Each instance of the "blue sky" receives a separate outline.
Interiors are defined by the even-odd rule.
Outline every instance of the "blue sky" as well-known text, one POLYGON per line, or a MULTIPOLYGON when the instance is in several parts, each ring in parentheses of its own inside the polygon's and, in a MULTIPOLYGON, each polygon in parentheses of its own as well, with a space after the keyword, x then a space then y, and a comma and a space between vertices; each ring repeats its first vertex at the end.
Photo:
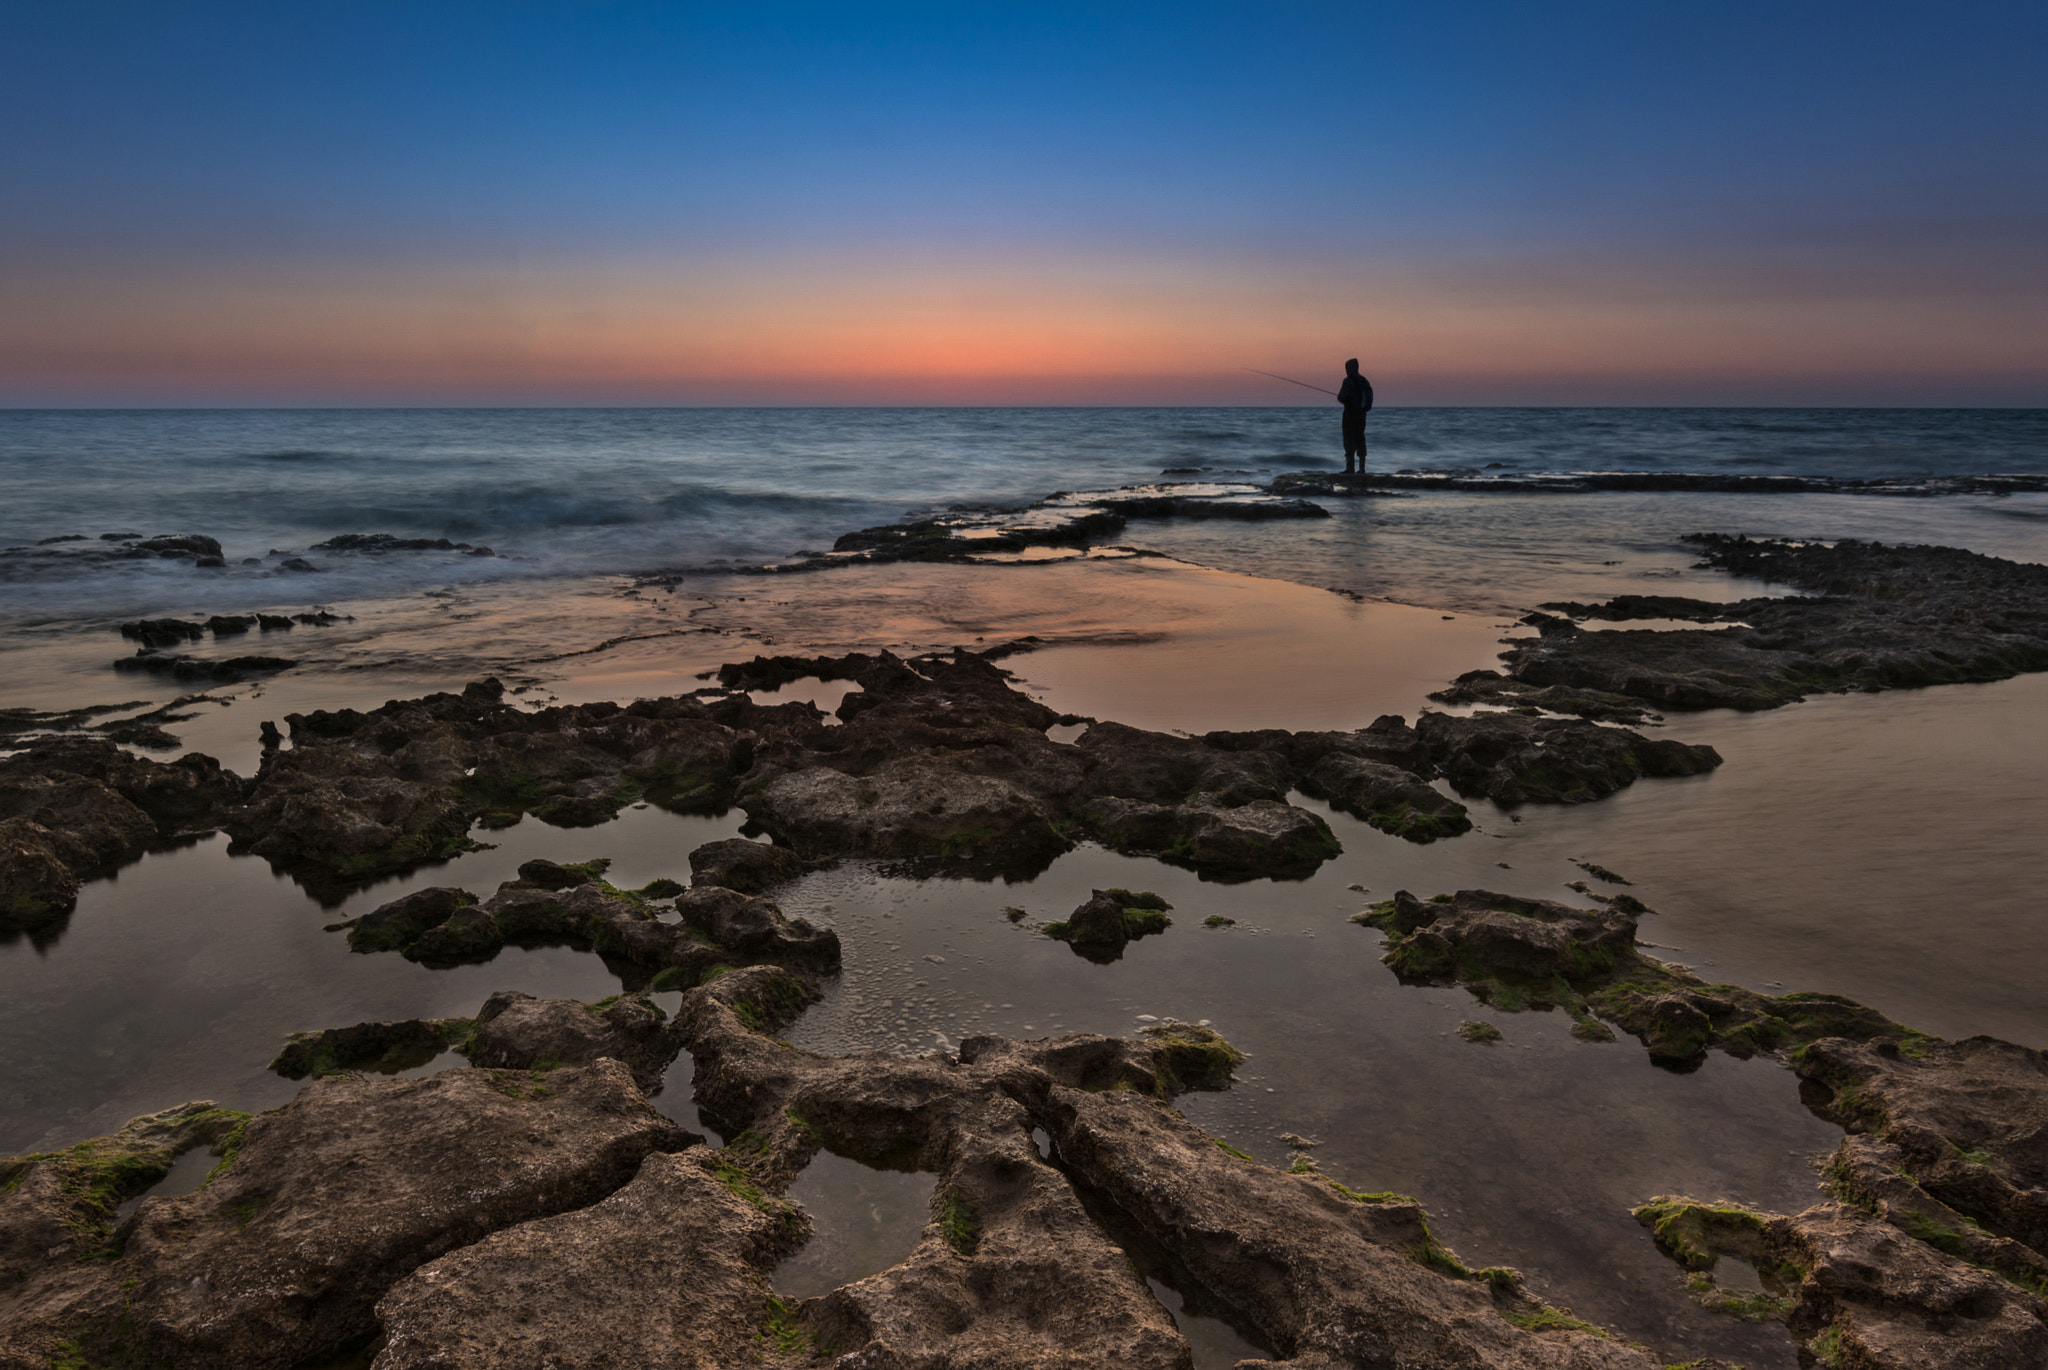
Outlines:
POLYGON ((1173 5, 1171 6, 22 5, 1 17, 0 403, 1291 402, 1233 367, 1316 368, 1365 354, 1384 392, 1419 403, 2047 403, 2048 9, 2015 5, 1173 5))

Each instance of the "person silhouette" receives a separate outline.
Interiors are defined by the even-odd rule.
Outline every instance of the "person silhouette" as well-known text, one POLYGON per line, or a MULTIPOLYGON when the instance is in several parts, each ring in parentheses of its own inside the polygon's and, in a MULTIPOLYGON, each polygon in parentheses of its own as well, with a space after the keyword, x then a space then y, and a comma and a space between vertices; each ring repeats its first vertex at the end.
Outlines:
POLYGON ((1359 362, 1356 358, 1345 361, 1346 377, 1337 393, 1339 401, 1343 406, 1342 432, 1345 454, 1345 474, 1354 474, 1354 457, 1356 462, 1356 474, 1364 474, 1366 455, 1366 420, 1374 402, 1374 393, 1371 384, 1360 372, 1359 362))

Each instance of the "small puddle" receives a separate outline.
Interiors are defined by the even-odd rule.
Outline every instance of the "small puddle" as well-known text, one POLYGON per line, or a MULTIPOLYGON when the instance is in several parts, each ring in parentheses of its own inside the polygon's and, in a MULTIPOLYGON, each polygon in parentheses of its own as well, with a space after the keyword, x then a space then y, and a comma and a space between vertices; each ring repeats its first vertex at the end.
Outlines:
POLYGON ((786 1198, 801 1205, 813 1219, 813 1235, 803 1248, 776 1268, 771 1283, 779 1295, 791 1298, 812 1298, 891 1267, 909 1256, 931 1218, 930 1205, 936 1177, 929 1173, 878 1169, 822 1151, 786 1191, 786 1198))
POLYGON ((827 724, 838 724, 836 711, 846 695, 858 691, 861 687, 853 681, 825 681, 815 677, 802 677, 772 690, 752 690, 747 695, 756 704, 768 706, 794 702, 809 702, 827 714, 827 724))
POLYGON ((1242 1360, 1264 1360, 1272 1354, 1271 1349, 1258 1346, 1247 1340, 1221 1318, 1188 1310, 1188 1301, 1180 1291, 1154 1275, 1148 1275, 1146 1282, 1157 1299, 1167 1309, 1180 1333, 1190 1345, 1194 1370, 1229 1370, 1242 1360))
POLYGON ((1767 1292, 1757 1271, 1750 1262, 1739 1257, 1723 1255, 1716 1260, 1711 1276, 1717 1287, 1727 1293, 1748 1296, 1761 1295, 1767 1292))
POLYGON ((1090 725, 1086 722, 1074 724, 1058 724, 1047 728, 1045 735, 1052 742, 1066 744, 1070 744, 1078 740, 1088 729, 1090 725))
POLYGON ((118 1206, 113 1221, 116 1227, 127 1220, 147 1197, 173 1197, 191 1193, 197 1190, 218 1161, 206 1144, 200 1144, 179 1155, 163 1179, 118 1206))
MULTIPOLYGON (((694 1062, 690 1052, 684 1050, 678 1052, 665 1073, 657 1089, 650 1094, 650 1102, 657 1112, 692 1131, 709 1136, 716 1131, 701 1116, 695 1104, 693 1094, 694 1062)), ((725 1141, 723 1133, 717 1133, 717 1145, 725 1141)), ((669 996, 649 996, 657 1001, 669 996)))
POLYGON ((470 1067, 470 1060, 450 1048, 438 1053, 425 1062, 395 1070, 381 1070, 375 1065, 363 1067, 365 1071, 386 1076, 393 1079, 416 1079, 429 1077, 450 1070, 470 1067))

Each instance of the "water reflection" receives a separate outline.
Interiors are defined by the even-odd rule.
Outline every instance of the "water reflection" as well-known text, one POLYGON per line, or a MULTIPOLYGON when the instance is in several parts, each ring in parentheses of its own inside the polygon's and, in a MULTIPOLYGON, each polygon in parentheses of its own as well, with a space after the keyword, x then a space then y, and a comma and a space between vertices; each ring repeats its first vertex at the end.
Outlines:
POLYGON ((810 1214, 814 1227, 808 1243, 778 1266, 770 1279, 776 1291, 786 1298, 811 1298, 892 1267, 910 1256, 931 1216, 930 1205, 936 1177, 927 1173, 876 1168, 821 1150, 784 1194, 810 1214))

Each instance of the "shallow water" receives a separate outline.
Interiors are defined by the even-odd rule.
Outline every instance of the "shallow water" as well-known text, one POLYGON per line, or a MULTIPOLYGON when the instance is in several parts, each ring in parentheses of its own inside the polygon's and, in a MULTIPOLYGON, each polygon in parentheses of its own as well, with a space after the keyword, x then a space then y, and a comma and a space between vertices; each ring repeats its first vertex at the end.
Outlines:
POLYGON ((530 820, 488 836, 497 846, 360 891, 335 908, 324 908, 257 858, 226 856, 223 836, 145 858, 110 879, 91 883, 54 939, 13 938, 0 945, 0 974, 8 988, 0 1012, 0 1153, 45 1149, 116 1130, 134 1116, 200 1098, 247 1111, 282 1104, 301 1088, 266 1069, 288 1033, 370 1021, 471 1015, 498 988, 591 1001, 619 991, 619 983, 596 956, 564 949, 504 949, 489 964, 431 970, 389 954, 349 953, 344 934, 323 929, 420 887, 455 884, 485 896, 535 855, 569 862, 610 855, 613 875, 635 887, 661 875, 688 877, 688 850, 735 833, 742 815, 721 819, 687 818, 646 807, 597 830, 563 831, 530 820))
POLYGON ((827 1152, 819 1152, 785 1192, 785 1197, 803 1207, 813 1218, 813 1233, 802 1249, 781 1263, 770 1278, 775 1291, 784 1298, 812 1298, 891 1267, 910 1256, 930 1218, 929 1207, 938 1178, 928 1173, 878 1168, 827 1152))

